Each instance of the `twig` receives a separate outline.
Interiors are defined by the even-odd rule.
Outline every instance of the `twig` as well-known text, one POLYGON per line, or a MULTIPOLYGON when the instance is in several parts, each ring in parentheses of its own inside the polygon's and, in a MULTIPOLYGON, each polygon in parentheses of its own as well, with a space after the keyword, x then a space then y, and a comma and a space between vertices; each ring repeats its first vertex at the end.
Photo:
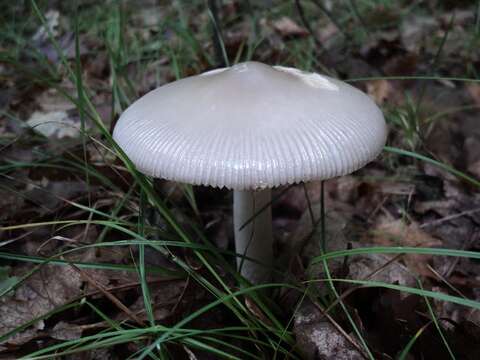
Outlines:
POLYGON ((73 264, 69 265, 77 272, 90 284, 97 289, 109 299, 132 320, 142 326, 144 326, 145 322, 139 318, 129 309, 116 297, 111 293, 103 286, 100 284, 87 273, 79 268, 73 264))
MULTIPOLYGON (((450 277, 454 270, 460 259, 459 257, 455 257, 451 262, 448 268, 443 275, 443 277, 448 278, 450 277)), ((468 240, 463 242, 462 245, 461 250, 464 250, 474 242, 478 237, 479 232, 478 231, 474 231, 468 238, 468 240)))
POLYGON ((179 297, 170 311, 171 314, 175 313, 175 312, 183 298, 184 298, 185 294, 190 282, 190 276, 186 278, 185 284, 179 297))
POLYGON ((467 298, 463 293, 454 286, 448 282, 448 281, 445 276, 442 275, 437 271, 429 264, 426 264, 426 266, 430 272, 434 275, 449 288, 456 293, 456 294, 465 299, 467 298))

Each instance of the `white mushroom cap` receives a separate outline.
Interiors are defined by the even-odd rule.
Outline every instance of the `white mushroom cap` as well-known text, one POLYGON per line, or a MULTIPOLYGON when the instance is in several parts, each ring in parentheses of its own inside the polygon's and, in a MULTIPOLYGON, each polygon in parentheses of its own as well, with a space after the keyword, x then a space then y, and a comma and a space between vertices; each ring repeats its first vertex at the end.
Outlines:
POLYGON ((246 62, 228 68, 218 69, 170 83, 153 90, 135 102, 123 113, 115 127, 113 137, 140 171, 152 176, 191 184, 216 186, 239 190, 257 189, 305 181, 331 178, 349 173, 362 167, 378 155, 386 141, 386 125, 381 111, 367 95, 346 83, 326 76, 278 66, 273 67, 257 62, 246 62))

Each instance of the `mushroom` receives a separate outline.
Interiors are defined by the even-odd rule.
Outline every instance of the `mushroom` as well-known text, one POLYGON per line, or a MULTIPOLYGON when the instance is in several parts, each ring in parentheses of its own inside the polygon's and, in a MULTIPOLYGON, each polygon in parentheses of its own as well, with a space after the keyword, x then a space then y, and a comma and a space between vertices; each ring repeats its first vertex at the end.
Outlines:
POLYGON ((271 210, 271 188, 287 184, 332 178, 350 173, 364 166, 380 153, 386 141, 387 129, 382 113, 372 100, 361 91, 341 81, 315 73, 311 73, 288 67, 272 66, 257 62, 245 62, 226 68, 217 69, 170 83, 153 90, 133 103, 121 116, 114 129, 113 138, 141 172, 155 177, 197 185, 206 185, 234 190, 234 227, 236 252, 253 260, 237 257, 237 262, 243 276, 253 283, 262 283, 270 278, 273 261, 271 210))

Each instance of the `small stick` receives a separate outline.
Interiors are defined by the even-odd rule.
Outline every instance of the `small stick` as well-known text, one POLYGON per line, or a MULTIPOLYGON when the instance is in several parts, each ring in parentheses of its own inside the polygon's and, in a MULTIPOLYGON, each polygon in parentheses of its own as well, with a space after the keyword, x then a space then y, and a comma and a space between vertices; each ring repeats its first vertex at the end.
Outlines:
POLYGON ((129 309, 116 297, 111 293, 103 286, 100 284, 87 273, 79 268, 73 264, 69 265, 77 272, 90 284, 97 289, 109 299, 121 310, 131 319, 135 322, 142 326, 146 324, 139 318, 129 309))

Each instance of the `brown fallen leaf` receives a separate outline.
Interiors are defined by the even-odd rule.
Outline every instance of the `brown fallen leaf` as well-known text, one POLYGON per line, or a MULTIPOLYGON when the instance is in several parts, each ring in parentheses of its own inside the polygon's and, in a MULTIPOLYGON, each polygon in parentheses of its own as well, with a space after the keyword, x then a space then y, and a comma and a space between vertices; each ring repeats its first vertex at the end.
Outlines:
MULTIPOLYGON (((369 240, 374 243, 383 246, 425 247, 438 247, 443 245, 442 241, 432 236, 420 228, 417 222, 412 222, 408 225, 401 219, 390 221, 383 217, 373 232, 373 237, 369 240)), ((433 256, 425 255, 409 254, 404 256, 404 261, 408 268, 420 275, 430 277, 434 276, 427 266, 433 256)))
POLYGON ((310 35, 307 30, 299 25, 290 18, 285 16, 284 16, 279 19, 272 22, 273 27, 281 36, 286 37, 302 37, 310 35))
MULTIPOLYGON (((29 278, 14 292, 0 298, 0 336, 33 319, 47 313, 55 308, 64 304, 70 299, 80 294, 82 282, 79 275, 71 268, 64 266, 60 266, 46 265, 29 278)), ((36 331, 44 329, 44 322, 41 320, 34 325, 6 340, 6 344, 21 345, 36 335, 36 331)))
POLYGON ((391 181, 383 181, 375 184, 378 191, 384 194, 399 195, 403 195, 407 196, 415 194, 416 190, 415 188, 415 184, 405 182, 391 181))
POLYGON ((391 84, 388 80, 382 79, 377 80, 373 80, 366 83, 367 92, 370 97, 379 105, 383 104, 384 102, 388 100, 393 88, 391 84))
POLYGON ((415 202, 414 207, 415 212, 422 214, 426 214, 427 212, 432 211, 442 216, 446 216, 451 213, 451 209, 455 207, 456 203, 455 199, 449 199, 443 200, 444 199, 440 200, 420 201, 415 202))
POLYGON ((321 43, 326 45, 328 48, 328 43, 333 43, 339 31, 338 27, 334 24, 330 22, 329 23, 319 26, 316 32, 318 39, 321 43))
POLYGON ((427 41, 428 39, 432 37, 432 31, 438 27, 438 21, 434 17, 428 16, 416 15, 407 17, 402 21, 400 28, 400 36, 402 44, 407 51, 418 53, 427 41))
POLYGON ((75 105, 72 101, 68 100, 65 96, 55 89, 53 87, 42 92, 35 97, 35 101, 39 106, 43 112, 67 111, 75 109, 75 105))
POLYGON ((439 246, 443 243, 441 241, 422 230, 417 223, 413 221, 409 224, 407 224, 401 219, 390 221, 383 217, 375 230, 375 235, 373 239, 375 243, 388 246, 408 246, 415 247, 420 246, 424 247, 435 246, 439 246))
POLYGON ((49 333, 52 338, 59 340, 74 340, 80 338, 82 334, 82 328, 78 326, 70 324, 63 321, 59 321, 49 333))
MULTIPOLYGON (((176 309, 175 309, 182 297, 182 294, 185 288, 186 282, 182 279, 177 281, 168 281, 158 284, 150 286, 150 295, 152 300, 153 312, 154 318, 158 321, 163 320, 174 314, 176 309)), ((148 319, 145 309, 145 305, 143 295, 138 297, 136 301, 129 308, 138 315, 143 320, 147 321, 148 319)))
POLYGON ((468 171, 475 175, 476 177, 480 178, 480 160, 473 163, 468 166, 468 171))
POLYGON ((271 321, 267 318, 257 304, 248 297, 246 297, 245 300, 245 304, 250 312, 257 318, 261 320, 263 323, 271 325, 271 321))
POLYGON ((480 106, 480 85, 476 84, 470 84, 465 88, 467 88, 467 92, 468 92, 475 102, 476 104, 480 106))

